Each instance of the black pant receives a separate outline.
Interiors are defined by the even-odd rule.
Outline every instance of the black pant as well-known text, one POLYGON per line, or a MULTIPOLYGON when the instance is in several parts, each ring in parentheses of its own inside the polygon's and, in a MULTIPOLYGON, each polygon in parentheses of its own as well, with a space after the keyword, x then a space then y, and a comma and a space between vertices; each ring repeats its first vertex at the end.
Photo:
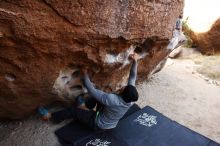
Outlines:
POLYGON ((59 123, 66 119, 75 119, 80 120, 78 121, 82 123, 89 128, 91 128, 93 130, 100 130, 96 124, 95 121, 96 116, 96 112, 91 110, 84 110, 79 108, 73 107, 69 108, 67 108, 63 110, 56 112, 52 113, 52 119, 55 123, 59 123))
POLYGON ((97 104, 98 103, 94 98, 90 97, 88 97, 85 102, 85 106, 89 109, 93 109, 97 104))

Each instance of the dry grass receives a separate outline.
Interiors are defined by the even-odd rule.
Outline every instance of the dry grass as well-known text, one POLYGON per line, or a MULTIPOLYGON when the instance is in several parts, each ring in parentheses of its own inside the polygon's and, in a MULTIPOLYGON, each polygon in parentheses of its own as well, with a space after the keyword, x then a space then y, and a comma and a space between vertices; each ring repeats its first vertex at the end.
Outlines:
POLYGON ((194 48, 187 48, 183 47, 182 49, 183 49, 182 53, 179 59, 186 59, 193 60, 193 61, 195 64, 195 70, 199 73, 206 77, 210 78, 211 79, 220 81, 220 54, 217 54, 210 56, 203 55, 194 48))
POLYGON ((198 73, 202 74, 207 77, 215 80, 219 80, 220 82, 220 55, 210 56, 204 56, 200 55, 202 56, 197 56, 196 58, 192 58, 196 65, 198 65, 196 69, 198 73))

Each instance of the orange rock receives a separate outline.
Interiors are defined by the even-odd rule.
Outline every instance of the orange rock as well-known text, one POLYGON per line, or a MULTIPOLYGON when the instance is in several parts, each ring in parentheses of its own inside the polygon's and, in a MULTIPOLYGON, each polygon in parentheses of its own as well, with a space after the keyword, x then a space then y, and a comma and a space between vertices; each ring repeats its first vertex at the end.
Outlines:
POLYGON ((194 42, 198 45, 198 49, 202 52, 201 53, 209 55, 214 55, 212 54, 219 53, 220 51, 220 17, 213 25, 211 29, 207 32, 203 33, 194 33, 192 38, 194 42))
POLYGON ((76 78, 69 73, 67 77, 62 76, 64 72, 79 69, 83 66, 88 66, 90 75, 92 80, 98 88, 107 91, 116 91, 126 84, 129 71, 129 63, 128 56, 134 50, 130 47, 137 45, 141 46, 142 59, 139 64, 138 73, 139 82, 144 81, 152 71, 168 54, 167 50, 165 49, 172 34, 173 25, 181 12, 183 7, 183 0, 156 0, 152 1, 142 0, 100 0, 68 0, 64 1, 56 0, 49 0, 35 1, 31 0, 13 1, 4 1, 0 2, 0 44, 0 118, 17 119, 22 118, 33 113, 38 106, 47 104, 57 100, 65 99, 66 97, 75 96, 77 92, 80 94, 81 83, 73 81, 76 78), (143 45, 144 39, 152 39, 154 45, 143 45), (111 56, 111 63, 105 56, 111 56))

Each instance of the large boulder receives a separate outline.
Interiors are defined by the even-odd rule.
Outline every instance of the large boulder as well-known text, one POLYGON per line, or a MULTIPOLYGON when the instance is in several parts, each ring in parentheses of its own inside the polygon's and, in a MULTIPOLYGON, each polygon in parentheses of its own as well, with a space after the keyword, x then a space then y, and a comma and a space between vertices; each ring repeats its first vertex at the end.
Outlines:
POLYGON ((206 32, 202 33, 194 33, 192 32, 190 36, 195 44, 199 47, 198 48, 201 52, 202 53, 208 55, 212 55, 216 53, 220 53, 220 17, 212 26, 210 30, 206 32))
POLYGON ((172 34, 173 26, 183 7, 183 0, 79 0, 42 0, 38 1, 30 0, 1 0, 0 3, 0 100, 0 118, 15 119, 19 119, 31 114, 40 105, 48 104, 54 101, 62 99, 72 99, 85 91, 81 82, 79 71, 82 66, 88 66, 91 79, 98 88, 107 92, 116 91, 123 87, 126 83, 128 76, 130 65, 128 57, 135 49, 140 53, 141 57, 138 70, 138 82, 144 81, 161 61, 165 59, 169 52, 165 49, 172 34))

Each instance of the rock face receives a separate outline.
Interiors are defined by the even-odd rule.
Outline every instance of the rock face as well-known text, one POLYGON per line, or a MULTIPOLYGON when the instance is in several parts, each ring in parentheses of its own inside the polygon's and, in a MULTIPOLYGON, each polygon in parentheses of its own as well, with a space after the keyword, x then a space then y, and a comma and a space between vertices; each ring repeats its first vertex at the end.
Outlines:
POLYGON ((213 25, 211 29, 207 32, 203 33, 191 33, 191 37, 196 45, 198 45, 199 50, 204 54, 211 55, 220 52, 220 17, 213 25))
POLYGON ((95 84, 97 88, 107 91, 116 91, 126 84, 130 66, 128 56, 135 50, 140 53, 142 59, 139 61, 138 76, 139 82, 147 78, 153 70, 169 53, 165 48, 172 34, 173 25, 178 15, 182 12, 183 4, 183 0, 99 0, 67 0, 63 1, 57 0, 40 0, 36 1, 30 0, 1 0, 0 3, 0 103, 0 119, 17 119, 22 118, 34 112, 37 106, 47 104, 57 100, 72 98, 85 91, 80 80, 79 69, 83 66, 88 66, 91 79, 95 84))

